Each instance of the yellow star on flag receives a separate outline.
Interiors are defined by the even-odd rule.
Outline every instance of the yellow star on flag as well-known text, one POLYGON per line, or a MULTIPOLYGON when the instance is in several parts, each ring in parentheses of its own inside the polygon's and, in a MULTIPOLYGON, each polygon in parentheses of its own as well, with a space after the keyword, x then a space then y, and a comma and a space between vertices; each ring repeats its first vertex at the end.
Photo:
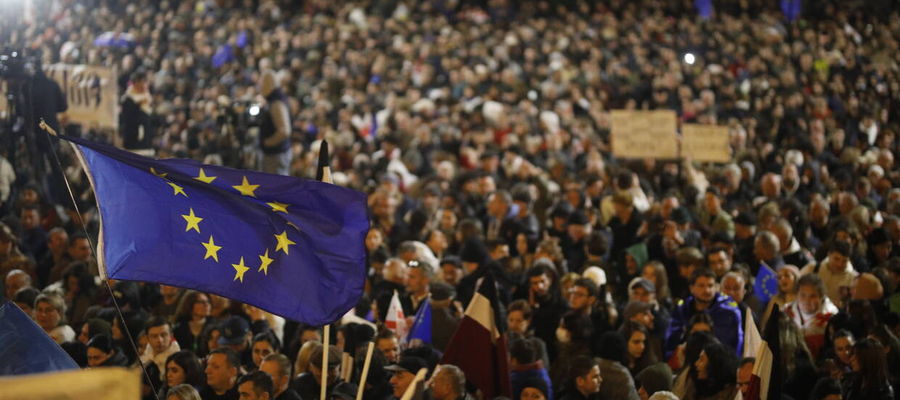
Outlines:
POLYGON ((176 184, 171 182, 166 183, 172 187, 174 191, 173 195, 176 195, 180 194, 186 197, 188 197, 187 196, 182 187, 176 184))
POLYGON ((268 267, 274 260, 269 257, 268 254, 268 249, 266 249, 265 254, 259 256, 261 262, 261 266, 259 267, 258 272, 264 272, 265 276, 267 274, 268 267))
POLYGON ((165 177, 169 174, 164 172, 162 173, 156 171, 154 167, 151 167, 150 170, 151 173, 156 176, 162 178, 167 178, 165 177))
POLYGON ((243 195, 252 197, 256 197, 254 192, 260 185, 250 185, 247 179, 244 175, 241 185, 237 185, 231 186, 239 191, 243 195))
POLYGON ((186 232, 192 229, 199 233, 200 233, 199 224, 204 218, 196 217, 192 208, 189 208, 189 215, 180 215, 186 220, 187 224, 185 231, 186 232))
POLYGON ((243 283, 243 278, 244 274, 248 269, 249 271, 249 267, 245 266, 244 263, 244 258, 242 257, 241 256, 239 264, 232 264, 232 266, 235 270, 235 276, 233 280, 236 281, 240 279, 241 283, 243 283))
POLYGON ((198 176, 193 178, 196 180, 209 184, 217 178, 216 176, 207 176, 204 171, 203 168, 200 168, 198 176))
POLYGON ((289 254, 289 245, 295 245, 296 243, 288 239, 286 231, 283 231, 283 233, 278 235, 273 235, 277 238, 276 252, 279 250, 283 250, 285 254, 289 254))
POLYGON ((219 261, 217 253, 222 247, 215 244, 212 236, 210 236, 209 241, 201 244, 206 248, 206 253, 204 257, 204 260, 211 257, 217 262, 219 261))
POLYGON ((269 203, 265 203, 271 207, 272 207, 273 211, 278 212, 282 212, 287 213, 287 208, 290 204, 286 204, 277 202, 267 202, 269 203))

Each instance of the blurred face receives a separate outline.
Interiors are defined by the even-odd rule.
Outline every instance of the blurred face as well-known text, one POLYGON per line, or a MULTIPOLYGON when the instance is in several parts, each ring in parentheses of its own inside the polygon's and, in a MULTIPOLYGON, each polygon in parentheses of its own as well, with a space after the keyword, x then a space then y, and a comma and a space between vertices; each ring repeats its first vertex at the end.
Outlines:
POLYGON ((720 277, 725 275, 729 271, 731 267, 731 261, 725 251, 719 251, 709 254, 707 259, 708 261, 709 267, 716 275, 720 277))
POLYGON ((21 223, 23 230, 30 230, 38 227, 40 220, 39 214, 37 210, 33 209, 24 209, 22 212, 22 216, 21 223))
POLYGON ((86 323, 84 324, 83 324, 78 336, 78 341, 86 345, 90 339, 89 325, 86 323))
POLYGON ((57 231, 49 235, 48 242, 48 248, 54 253, 59 253, 65 250, 68 243, 68 235, 64 231, 62 232, 57 231))
POLYGON ((205 371, 207 378, 207 384, 214 389, 221 391, 227 390, 232 387, 237 374, 237 369, 233 366, 231 366, 227 358, 224 354, 216 353, 209 356, 205 371))
POLYGON ((690 292, 698 302, 705 303, 711 303, 713 300, 717 289, 715 281, 712 277, 704 277, 706 276, 697 278, 690 288, 690 292))
POLYGON ((268 392, 261 391, 258 395, 254 385, 252 381, 247 381, 238 386, 239 400, 269 400, 268 392))
POLYGON ((160 285, 160 293, 165 297, 173 297, 178 295, 180 291, 180 289, 176 287, 172 286, 164 285, 160 285))
POLYGON ((627 343, 628 348, 627 349, 629 354, 633 359, 637 359, 641 357, 645 349, 646 339, 646 335, 642 332, 636 331, 632 333, 632 334, 627 343))
POLYGON ((650 292, 643 287, 635 285, 631 292, 631 301, 638 301, 650 303, 654 300, 654 294, 650 292))
POLYGON ((631 317, 631 320, 640 323, 649 329, 653 329, 654 316, 650 310, 644 312, 636 314, 631 317))
POLYGON ((99 366, 108 359, 112 356, 112 353, 105 353, 99 349, 92 347, 88 347, 87 352, 88 366, 93 367, 99 366))
POLYGON ((429 238, 427 245, 434 251, 439 252, 443 252, 448 246, 447 239, 443 232, 439 231, 433 231, 429 238))
POLYGON ((845 365, 850 365, 853 352, 853 346, 854 344, 852 339, 848 337, 840 337, 834 340, 834 349, 837 356, 841 363, 845 365))
POLYGON ((183 368, 173 361, 169 361, 166 365, 166 382, 169 387, 173 387, 180 384, 185 383, 186 377, 185 372, 183 368))
POLYGON ((802 311, 808 314, 818 312, 822 305, 823 301, 823 297, 813 285, 803 285, 799 287, 797 295, 797 300, 802 311))
POLYGON ((442 264, 441 269, 442 275, 446 283, 453 286, 457 285, 462 276, 462 270, 458 268, 452 264, 442 264))
POLYGON ((431 381, 431 391, 433 399, 441 400, 448 399, 454 394, 453 392, 451 380, 447 372, 443 371, 438 366, 438 369, 431 381))
POLYGON ((415 375, 409 372, 401 371, 393 374, 389 381, 393 389, 393 393, 396 398, 402 398, 403 395, 407 388, 414 379, 415 375))
POLYGON ((542 274, 542 275, 530 277, 529 282, 531 291, 535 293, 535 295, 541 296, 545 296, 548 292, 550 288, 551 282, 550 278, 546 274, 542 274))
POLYGON ((393 338, 383 338, 377 340, 376 347, 384 354, 386 359, 391 363, 395 363, 398 361, 399 351, 399 345, 397 339, 392 337, 393 338))
POLYGON ((745 286, 743 280, 736 278, 732 276, 729 276, 723 280, 722 285, 722 291, 733 299, 738 303, 742 302, 746 292, 745 286))
POLYGON ((259 341, 253 344, 252 351, 252 357, 254 365, 259 366, 264 358, 269 355, 275 353, 275 351, 271 343, 264 341, 259 341))
POLYGON ((791 272, 785 269, 783 269, 777 272, 778 286, 780 293, 793 293, 796 283, 796 276, 791 272))
POLYGON ((546 398, 540 390, 531 387, 527 387, 522 390, 520 397, 520 400, 546 400, 546 398))
POLYGON ((78 261, 85 261, 89 258, 91 251, 90 246, 87 240, 88 239, 80 238, 75 240, 69 248, 69 254, 73 260, 78 261))
POLYGON ((407 286, 407 290, 411 293, 418 295, 420 295, 427 291, 428 287, 428 280, 422 268, 410 268, 408 273, 407 286))
POLYGON ((585 376, 576 378, 576 385, 579 391, 585 394, 593 394, 599 392, 603 380, 601 376, 599 366, 594 366, 585 376))
POLYGON ((192 315, 199 317, 207 317, 211 315, 211 309, 212 309, 209 298, 205 294, 201 294, 197 296, 197 297, 195 302, 192 307, 192 315))
POLYGON ((38 303, 34 309, 35 320, 38 325, 46 331, 50 331, 58 326, 61 319, 61 316, 59 312, 51 303, 44 301, 38 303))
POLYGON ((829 260, 828 265, 829 269, 834 272, 840 272, 846 269, 849 260, 848 257, 840 253, 832 251, 828 255, 829 260))
POLYGON ((272 377, 275 388, 275 392, 276 396, 278 395, 286 389, 288 381, 286 375, 282 373, 280 368, 277 362, 269 360, 271 361, 265 361, 261 363, 259 369, 264 372, 268 374, 272 377))
POLYGON ((708 379, 709 375, 708 370, 708 365, 709 361, 705 351, 702 351, 698 359, 694 364, 695 368, 697 372, 697 377, 700 379, 708 379))
POLYGON ((455 228, 457 220, 456 215, 452 211, 448 210, 444 210, 441 215, 440 221, 440 225, 441 229, 446 230, 451 230, 455 228))
POLYGON ((165 324, 149 328, 147 334, 149 343, 156 354, 161 353, 168 348, 171 342, 171 332, 168 324, 165 324))
POLYGON ((709 214, 715 214, 719 212, 720 206, 720 202, 717 196, 711 193, 706 193, 704 199, 704 206, 709 214))
POLYGON ((28 284, 28 280, 27 275, 23 274, 15 274, 13 275, 8 275, 5 280, 6 290, 6 295, 7 299, 13 299, 17 291, 27 286, 28 284))
POLYGON ((529 325, 529 321, 524 318, 524 314, 520 311, 516 310, 517 311, 512 311, 507 314, 507 322, 509 327, 511 331, 523 334, 527 332, 529 325))
POLYGON ((383 236, 380 230, 375 229, 371 229, 367 234, 365 243, 368 250, 373 251, 379 247, 383 244, 383 236))
POLYGON ((653 285, 658 285, 658 283, 656 277, 656 273, 654 267, 650 266, 645 266, 643 269, 642 274, 641 276, 651 282, 655 284, 653 285))
POLYGON ((584 310, 589 309, 595 299, 594 297, 588 294, 588 289, 580 286, 574 286, 568 290, 568 300, 570 308, 577 310, 584 310))

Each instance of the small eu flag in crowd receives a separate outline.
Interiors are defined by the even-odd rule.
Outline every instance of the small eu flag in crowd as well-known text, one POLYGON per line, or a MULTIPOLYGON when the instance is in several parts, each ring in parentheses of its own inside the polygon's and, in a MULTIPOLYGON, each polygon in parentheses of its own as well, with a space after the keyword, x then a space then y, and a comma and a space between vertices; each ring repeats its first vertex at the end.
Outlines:
POLYGON ((429 299, 424 299, 417 313, 410 333, 408 337, 408 341, 412 341, 414 339, 420 339, 423 343, 432 344, 432 309, 429 299))
POLYGON ((777 274, 766 264, 762 263, 758 272, 754 286, 754 292, 755 294, 762 304, 767 304, 771 298, 777 294, 778 286, 777 274))
POLYGON ((366 198, 364 193, 322 182, 201 164, 195 161, 182 159, 154 160, 109 146, 69 137, 61 137, 74 143, 94 189, 101 220, 97 254, 102 278, 153 282, 214 293, 243 302, 296 321, 316 325, 333 322, 355 305, 363 292, 366 255, 364 241, 368 228, 366 198))

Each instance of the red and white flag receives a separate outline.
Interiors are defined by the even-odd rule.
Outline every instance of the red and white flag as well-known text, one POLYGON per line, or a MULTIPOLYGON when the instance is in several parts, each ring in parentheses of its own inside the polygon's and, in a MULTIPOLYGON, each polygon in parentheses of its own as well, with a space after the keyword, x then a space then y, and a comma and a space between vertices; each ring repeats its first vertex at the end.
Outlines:
POLYGON ((404 342, 409 332, 409 328, 407 322, 397 291, 395 290, 391 299, 387 314, 385 321, 385 326, 389 329, 394 332, 400 342, 404 342))
POLYGON ((441 364, 457 365, 465 374, 466 379, 474 384, 481 392, 482 398, 491 399, 500 396, 511 397, 512 392, 511 388, 506 337, 496 317, 496 307, 499 307, 496 286, 492 276, 488 274, 481 280, 478 289, 467 307, 464 317, 446 348, 441 364))
POLYGON ((760 335, 752 318, 751 313, 747 312, 747 321, 745 325, 745 336, 744 357, 755 357, 755 361, 751 379, 749 393, 743 400, 756 400, 781 399, 781 374, 780 343, 778 337, 778 321, 782 314, 775 305, 763 336, 760 335))

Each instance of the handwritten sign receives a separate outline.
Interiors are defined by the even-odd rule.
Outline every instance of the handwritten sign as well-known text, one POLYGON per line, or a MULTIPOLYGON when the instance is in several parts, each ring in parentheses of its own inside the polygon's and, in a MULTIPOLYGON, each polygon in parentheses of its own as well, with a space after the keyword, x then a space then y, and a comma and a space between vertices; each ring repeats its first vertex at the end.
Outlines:
POLYGON ((730 139, 728 127, 724 126, 692 124, 685 124, 682 128, 682 157, 689 158, 696 161, 715 162, 729 162, 732 158, 732 152, 730 144, 730 139))
POLYGON ((638 111, 624 110, 613 110, 611 114, 612 126, 611 138, 613 155, 620 158, 639 158, 672 159, 678 158, 678 145, 676 135, 676 115, 674 111, 670 110, 638 111))
MULTIPOLYGON (((115 71, 111 68, 94 66, 65 64, 52 64, 43 67, 45 75, 60 85, 69 107, 67 113, 71 122, 81 124, 87 127, 118 128, 118 85, 115 71)), ((0 101, 0 115, 5 115, 8 109, 6 96, 1 96, 0 101)), ((0 81, 0 93, 7 93, 7 83, 0 81)))

